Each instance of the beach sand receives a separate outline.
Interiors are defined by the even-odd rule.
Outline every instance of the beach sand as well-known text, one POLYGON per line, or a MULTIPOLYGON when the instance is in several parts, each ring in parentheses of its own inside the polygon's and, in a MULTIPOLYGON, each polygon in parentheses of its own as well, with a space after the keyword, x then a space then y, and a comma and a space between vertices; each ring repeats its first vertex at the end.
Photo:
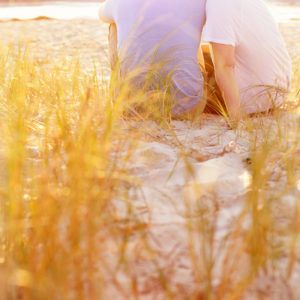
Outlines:
MULTIPOLYGON (((130 123, 130 127, 145 127, 145 139, 139 143, 139 150, 133 155, 130 167, 132 175, 138 177, 142 187, 137 193, 132 190, 132 203, 134 211, 142 223, 147 224, 147 237, 153 250, 160 254, 160 267, 169 280, 169 284, 182 295, 182 290, 187 296, 194 288, 195 283, 189 254, 187 236, 187 218, 194 218, 201 209, 212 211, 217 207, 219 217, 216 225, 216 250, 228 232, 230 225, 240 213, 244 206, 245 195, 251 179, 249 168, 250 148, 250 136, 242 128, 238 135, 226 126, 222 117, 205 115, 199 125, 183 121, 173 122, 176 143, 170 133, 149 120, 145 123, 130 123), (191 212, 187 212, 183 199, 192 199, 191 212), (187 162, 194 171, 193 177, 187 173, 187 162), (188 161, 181 160, 183 144, 188 161)), ((82 67, 89 73, 95 63, 99 73, 107 79, 109 75, 107 48, 107 26, 95 20, 78 19, 74 20, 41 20, 36 21, 8 22, 0 22, 1 43, 17 46, 20 42, 28 45, 30 51, 41 64, 50 65, 54 63, 72 59, 74 55, 79 55, 82 67)), ((157 275, 150 257, 141 255, 137 258, 134 254, 139 247, 139 239, 132 236, 128 248, 128 263, 138 279, 137 288, 142 299, 165 299, 165 294, 159 286, 157 275)), ((281 278, 264 276, 256 281, 242 299, 256 299, 260 290, 269 290, 270 297, 265 299, 290 299, 290 289, 293 289, 294 299, 300 299, 300 290, 298 286, 300 279, 300 263, 288 281, 289 289, 286 288, 286 283, 272 284, 281 278)), ((280 29, 286 41, 293 62, 300 58, 300 30, 299 21, 280 23, 280 29)), ((104 299, 123 299, 123 295, 119 294, 119 290, 108 284, 103 295, 104 299)), ((274 177, 268 184, 278 187, 285 184, 286 178, 280 174, 280 170, 274 167, 274 177)), ((294 122, 297 116, 283 113, 280 118, 282 118, 282 126, 286 126, 286 122, 294 122)), ((228 276, 242 276, 244 265, 247 269, 248 260, 240 257, 240 274, 228 274, 228 276)), ((217 287, 218 270, 222 263, 222 255, 218 256, 214 269, 217 287)), ((125 274, 118 279, 125 291, 130 288, 125 274)), ((275 121, 266 115, 263 119, 265 126, 276 127, 275 121)), ((109 251, 101 254, 111 261, 110 267, 114 269, 114 255, 109 251)), ((196 247, 200 250, 201 238, 196 233, 193 237, 196 247)), ((291 196, 289 205, 293 207, 297 198, 291 196)), ((278 212, 288 219, 288 210, 278 212)))

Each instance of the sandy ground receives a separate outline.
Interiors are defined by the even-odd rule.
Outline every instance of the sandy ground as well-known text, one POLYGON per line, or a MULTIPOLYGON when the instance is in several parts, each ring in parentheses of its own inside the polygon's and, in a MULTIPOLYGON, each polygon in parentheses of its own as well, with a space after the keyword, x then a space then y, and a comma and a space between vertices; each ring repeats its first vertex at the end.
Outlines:
MULTIPOLYGON (((178 138, 176 144, 170 133, 149 122, 145 124, 131 124, 131 126, 144 126, 150 134, 140 145, 140 150, 132 157, 131 172, 141 180, 142 189, 137 192, 132 189, 132 202, 137 215, 142 221, 148 224, 148 239, 151 246, 161 257, 160 266, 166 275, 170 274, 170 284, 180 291, 185 291, 187 295, 193 288, 194 278, 188 253, 188 246, 186 230, 187 211, 182 199, 188 198, 196 200, 191 204, 193 213, 201 210, 201 204, 197 199, 207 200, 204 209, 213 210, 213 206, 217 204, 219 217, 216 226, 216 246, 228 232, 231 223, 243 208, 243 200, 251 177, 248 166, 250 137, 243 131, 237 136, 233 131, 228 129, 221 118, 205 116, 200 124, 196 126, 186 122, 174 122, 174 132, 178 138), (186 171, 186 163, 180 159, 182 148, 182 144, 195 175, 191 177, 186 171), (169 175, 173 169, 173 176, 169 175), (197 186, 201 188, 197 193, 197 186)), ((28 43, 37 59, 46 64, 66 58, 71 59, 74 54, 80 54, 83 67, 88 71, 96 62, 97 68, 103 70, 105 76, 109 75, 107 55, 107 27, 96 20, 87 20, 80 19, 70 21, 48 20, 17 22, 0 22, 1 43, 17 45, 19 41, 28 43)), ((159 289, 155 272, 151 259, 140 257, 138 261, 132 256, 132 271, 137 274, 139 292, 143 295, 142 299, 165 299, 165 294, 159 289)), ((285 39, 293 62, 300 58, 300 22, 280 23, 281 31, 285 39)), ((300 267, 290 278, 288 290, 283 283, 279 293, 274 290, 270 292, 270 297, 265 299, 290 299, 291 289, 296 299, 300 299, 300 292, 297 286, 300 267)), ((272 283, 279 279, 264 277, 244 299, 256 299, 256 290, 272 290, 272 283)), ((274 180, 269 183, 278 187, 285 184, 286 178, 280 174, 280 169, 274 169, 274 180)), ((106 290, 107 299, 123 299, 114 288, 106 290)), ((215 268, 216 286, 218 276, 217 271, 222 259, 221 254, 215 268)), ((274 121, 266 116, 263 123, 272 127, 274 121)), ((119 282, 126 290, 126 279, 120 275, 119 282)), ((135 249, 137 241, 133 237, 129 247, 135 249)), ((202 242, 195 233, 194 240, 196 245, 202 242)), ((289 199, 291 208, 298 197, 289 199)), ((290 116, 282 115, 283 124, 290 116)), ((107 253, 107 259, 113 259, 112 254, 107 253)), ((280 283, 273 286, 276 288, 280 287, 280 283)))

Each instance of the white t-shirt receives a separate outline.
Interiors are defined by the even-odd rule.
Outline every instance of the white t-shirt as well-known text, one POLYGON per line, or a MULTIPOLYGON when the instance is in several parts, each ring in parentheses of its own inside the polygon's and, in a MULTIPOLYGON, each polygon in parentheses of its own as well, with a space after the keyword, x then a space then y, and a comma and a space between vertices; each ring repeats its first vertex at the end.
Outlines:
POLYGON ((245 112, 250 113, 265 111, 273 107, 272 102, 277 106, 283 102, 285 93, 290 89, 291 79, 291 62, 284 42, 280 34, 278 27, 267 6, 262 0, 207 0, 206 9, 206 14, 207 20, 203 30, 202 41, 211 42, 222 44, 235 46, 236 73, 241 99, 241 105, 245 112))
POLYGON ((195 107, 202 97, 203 93, 203 77, 197 58, 197 54, 201 39, 201 34, 205 20, 205 0, 107 0, 102 11, 104 18, 116 24, 118 35, 118 47, 119 55, 122 61, 122 74, 139 69, 140 75, 136 77, 143 81, 143 76, 154 66, 161 68, 160 75, 167 76, 172 75, 172 91, 177 105, 173 111, 174 115, 183 113, 195 107))

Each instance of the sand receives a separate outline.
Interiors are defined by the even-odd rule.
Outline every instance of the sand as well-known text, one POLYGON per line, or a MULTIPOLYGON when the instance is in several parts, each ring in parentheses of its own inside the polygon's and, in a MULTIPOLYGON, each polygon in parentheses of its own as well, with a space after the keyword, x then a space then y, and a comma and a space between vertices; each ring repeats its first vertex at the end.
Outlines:
MULTIPOLYGON (((217 213, 215 249, 221 244, 235 218, 243 209, 246 192, 251 180, 249 166, 251 138, 242 127, 237 134, 226 126, 223 118, 208 115, 204 117, 199 125, 183 121, 173 122, 176 139, 166 130, 149 121, 145 123, 129 123, 133 127, 145 127, 145 138, 140 144, 139 150, 133 155, 130 166, 131 173, 139 179, 141 188, 130 190, 133 208, 137 218, 147 225, 146 234, 152 249, 158 253, 160 258, 160 266, 174 290, 187 295, 195 288, 195 276, 189 254, 189 244, 187 238, 187 220, 196 218, 200 211, 206 210, 213 214, 217 213), (190 211, 187 211, 187 203, 182 199, 190 199, 190 211), (184 153, 187 157, 186 161, 182 159, 182 145, 184 145, 184 153), (193 172, 187 173, 187 164, 193 172)), ((43 64, 50 64, 66 59, 71 59, 75 54, 80 55, 82 65, 88 73, 96 62, 97 70, 103 70, 104 77, 108 78, 109 72, 107 54, 107 27, 96 20, 75 19, 77 20, 46 20, 15 22, 0 22, 1 43, 15 45, 20 42, 27 43, 37 59, 43 64)), ((142 299, 165 299, 165 294, 159 284, 155 269, 151 258, 141 255, 138 260, 134 254, 139 248, 139 239, 133 236, 129 243, 128 260, 131 270, 138 278, 137 287, 142 299)), ((271 279, 267 276, 255 282, 243 299, 255 299, 259 290, 270 289, 270 297, 265 299, 289 299, 291 288, 296 299, 300 299, 300 291, 297 287, 300 266, 298 266, 288 282, 290 289, 286 288, 275 275, 271 279), (278 282, 272 291, 272 283, 278 282), (281 285, 280 292, 276 289, 281 285)), ((300 23, 296 20, 279 24, 293 61, 300 60, 300 23)), ((280 167, 275 164, 272 170, 273 178, 268 184, 278 188, 286 183, 286 177, 281 172, 280 167)), ((104 299, 124 299, 123 295, 113 286, 108 285, 104 293, 104 299)), ((218 277, 223 257, 216 252, 216 265, 214 269, 215 287, 218 283, 218 277)), ((297 116, 281 113, 282 126, 286 126, 287 122, 294 122, 297 116)), ((129 287, 126 277, 120 270, 119 283, 126 291, 129 287)), ((270 117, 263 117, 263 123, 276 131, 275 121, 270 117)), ((192 231, 196 251, 200 251, 201 237, 192 231)), ((241 259, 235 263, 241 263, 241 274, 228 274, 228 276, 241 276, 243 266, 247 269, 248 259, 241 259)), ((111 263, 109 268, 114 269, 114 256, 111 252, 103 253, 111 263)), ((291 208, 295 205, 297 197, 292 196, 287 200, 291 208)), ((278 214, 288 219, 288 210, 281 210, 278 214)), ((119 215, 125 214, 120 201, 119 215)))

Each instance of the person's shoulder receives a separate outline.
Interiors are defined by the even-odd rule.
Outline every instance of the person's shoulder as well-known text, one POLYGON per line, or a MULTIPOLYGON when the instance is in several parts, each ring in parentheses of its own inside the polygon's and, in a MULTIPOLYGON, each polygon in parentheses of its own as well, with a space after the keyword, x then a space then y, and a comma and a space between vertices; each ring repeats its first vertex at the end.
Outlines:
POLYGON ((244 0, 207 0, 206 2, 207 6, 214 7, 212 8, 218 9, 229 8, 237 6, 241 4, 244 0))
POLYGON ((244 0, 207 0, 206 5, 206 10, 207 14, 209 14, 224 18, 230 18, 237 15, 242 9, 243 4, 244 0))

